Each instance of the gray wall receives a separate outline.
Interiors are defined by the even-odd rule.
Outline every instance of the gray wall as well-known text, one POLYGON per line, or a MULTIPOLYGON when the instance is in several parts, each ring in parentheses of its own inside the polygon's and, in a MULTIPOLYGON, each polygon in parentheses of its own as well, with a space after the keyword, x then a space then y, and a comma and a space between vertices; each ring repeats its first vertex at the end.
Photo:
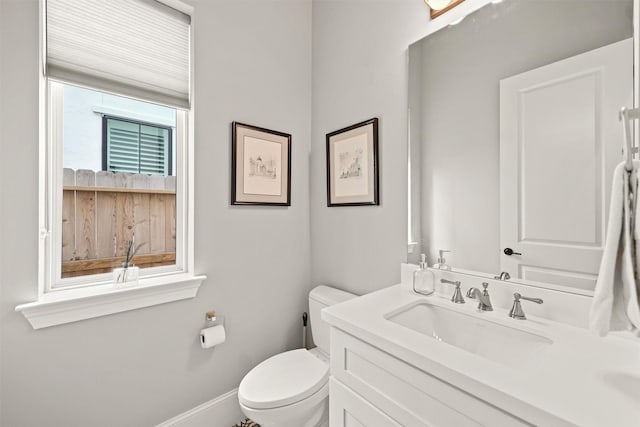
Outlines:
POLYGON ((428 20, 428 10, 422 1, 412 0, 343 1, 317 0, 313 2, 313 105, 312 109, 311 202, 312 279, 314 285, 326 283, 358 293, 365 293, 399 282, 399 264, 407 258, 407 46, 419 38, 428 20), (373 117, 380 118, 379 134, 380 184, 381 206, 327 207, 326 192, 326 133, 373 117))
POLYGON ((420 72, 421 82, 412 82, 412 123, 417 129, 412 139, 421 142, 421 152, 412 157, 413 163, 421 170, 420 195, 422 214, 421 221, 422 247, 431 264, 436 261, 438 249, 450 249, 454 252, 446 257, 449 263, 460 268, 486 272, 500 271, 499 116, 499 83, 501 79, 628 38, 632 37, 632 0, 604 0, 561 1, 555 0, 510 0, 497 5, 489 5, 466 18, 462 23, 434 34, 411 47, 412 71, 420 72))
POLYGON ((314 0, 313 9, 309 0, 199 0, 196 4, 196 271, 210 276, 194 299, 36 331, 14 310, 15 305, 36 299, 37 231, 37 4, 35 0, 0 0, 0 140, 4 161, 0 173, 0 195, 13 203, 0 203, 0 404, 0 425, 11 427, 87 425, 143 426, 158 423, 236 387, 245 372, 270 355, 299 345, 299 315, 305 307, 309 284, 329 283, 361 294, 398 282, 400 262, 406 260, 407 186, 406 180, 407 92, 407 46, 422 36, 429 12, 418 0, 314 0), (293 133, 293 206, 289 208, 241 208, 229 206, 230 123, 234 119, 293 133), (326 208, 325 133, 374 116, 380 117, 381 207, 326 208), (204 312, 213 308, 227 316, 228 342, 210 352, 198 347, 197 332, 203 325, 204 312))
POLYGON ((0 0, 0 133, 3 163, 0 169, 0 260, 0 334, 1 412, 0 425, 10 427, 37 426, 149 426, 165 420, 237 387, 242 376, 263 358, 300 345, 300 313, 305 310, 310 281, 310 258, 308 182, 311 96, 311 2, 306 0, 195 1, 195 28, 196 139, 195 272, 208 275, 197 298, 35 331, 13 307, 37 299, 38 107, 38 8, 36 0, 0 0), (293 134, 292 206, 288 208, 230 207, 229 202, 230 124, 233 119, 293 134), (204 312, 213 309, 226 316, 227 343, 213 350, 200 350, 197 334, 204 324, 204 312))

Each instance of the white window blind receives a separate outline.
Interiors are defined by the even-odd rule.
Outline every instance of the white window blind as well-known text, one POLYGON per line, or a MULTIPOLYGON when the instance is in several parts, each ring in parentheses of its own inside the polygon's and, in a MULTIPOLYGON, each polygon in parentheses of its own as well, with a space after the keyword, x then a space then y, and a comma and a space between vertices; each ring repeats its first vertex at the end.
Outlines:
POLYGON ((46 0, 46 31, 47 75, 52 77, 102 90, 178 107, 189 107, 190 43, 190 16, 154 0, 46 0))

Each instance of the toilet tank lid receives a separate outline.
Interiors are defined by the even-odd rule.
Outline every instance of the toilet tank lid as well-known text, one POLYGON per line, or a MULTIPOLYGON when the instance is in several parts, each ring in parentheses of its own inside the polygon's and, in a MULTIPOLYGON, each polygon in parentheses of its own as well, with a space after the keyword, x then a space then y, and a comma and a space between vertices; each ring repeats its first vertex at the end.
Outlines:
POLYGON ((353 294, 339 289, 323 285, 319 285, 310 291, 309 298, 325 305, 330 306, 357 297, 353 294))

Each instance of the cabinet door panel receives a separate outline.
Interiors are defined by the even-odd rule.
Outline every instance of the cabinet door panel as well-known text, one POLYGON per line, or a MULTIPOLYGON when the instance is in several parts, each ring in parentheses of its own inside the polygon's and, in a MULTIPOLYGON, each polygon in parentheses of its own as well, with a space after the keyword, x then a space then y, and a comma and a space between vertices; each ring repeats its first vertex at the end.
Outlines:
POLYGON ((402 425, 397 423, 361 397, 332 377, 330 380, 330 427, 399 427, 402 425))
POLYGON ((394 419, 402 425, 416 427, 446 427, 450 426, 463 427, 472 427, 492 425, 523 427, 531 425, 472 395, 402 361, 333 327, 331 338, 331 372, 334 377, 394 419))

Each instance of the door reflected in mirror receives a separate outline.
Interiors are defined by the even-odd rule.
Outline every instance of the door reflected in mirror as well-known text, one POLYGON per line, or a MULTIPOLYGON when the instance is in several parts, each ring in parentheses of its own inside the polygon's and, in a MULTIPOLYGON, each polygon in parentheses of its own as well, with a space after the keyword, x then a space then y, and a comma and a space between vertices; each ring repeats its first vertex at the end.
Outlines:
POLYGON ((509 0, 486 6, 466 17, 460 24, 440 30, 409 46, 409 83, 411 200, 410 238, 418 243, 408 261, 415 262, 422 251, 433 265, 441 248, 451 250, 447 260, 454 270, 468 270, 493 274, 508 271, 513 280, 585 294, 592 294, 604 244, 612 170, 621 160, 622 128, 617 115, 622 106, 633 106, 633 0, 575 0, 570 2, 554 0, 509 0))

